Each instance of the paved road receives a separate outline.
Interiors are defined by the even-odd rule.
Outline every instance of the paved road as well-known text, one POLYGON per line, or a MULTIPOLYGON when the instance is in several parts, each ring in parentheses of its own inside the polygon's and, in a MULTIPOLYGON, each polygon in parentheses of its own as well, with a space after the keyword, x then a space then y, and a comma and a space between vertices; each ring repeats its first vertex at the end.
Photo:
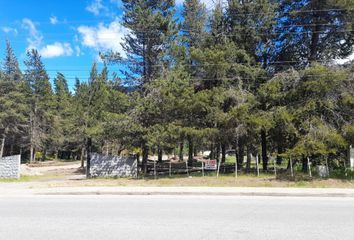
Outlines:
POLYGON ((196 239, 245 239, 249 240, 284 239, 294 240, 299 239, 329 239, 354 240, 354 198, 349 198, 271 197, 175 196, 28 196, 15 198, 11 197, 0 197, 0 239, 13 240, 77 240, 81 239, 86 240, 97 239, 101 240, 142 239, 146 240, 173 239, 181 239, 185 240, 196 239))

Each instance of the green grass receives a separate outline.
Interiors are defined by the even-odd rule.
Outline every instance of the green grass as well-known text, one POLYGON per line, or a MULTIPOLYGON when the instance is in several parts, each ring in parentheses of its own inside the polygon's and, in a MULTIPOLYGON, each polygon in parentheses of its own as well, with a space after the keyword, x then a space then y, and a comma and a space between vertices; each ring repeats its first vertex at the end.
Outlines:
POLYGON ((1 179, 0 177, 0 183, 2 182, 6 183, 17 182, 31 182, 37 180, 39 180, 43 178, 43 176, 22 176, 18 179, 1 179))

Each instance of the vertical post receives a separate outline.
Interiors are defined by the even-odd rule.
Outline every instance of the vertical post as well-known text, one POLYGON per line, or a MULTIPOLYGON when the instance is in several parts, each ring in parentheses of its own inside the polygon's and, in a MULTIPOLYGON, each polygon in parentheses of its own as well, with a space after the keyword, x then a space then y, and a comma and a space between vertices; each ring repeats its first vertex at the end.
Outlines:
POLYGON ((292 159, 290 155, 289 159, 290 163, 291 177, 294 177, 293 166, 292 159))
POLYGON ((328 157, 326 157, 326 166, 327 176, 329 179, 329 170, 328 157))
POLYGON ((219 176, 220 169, 221 161, 220 160, 219 160, 217 168, 217 179, 219 176))
POLYGON ((4 133, 1 143, 0 152, 0 160, 3 156, 5 144, 5 140, 6 138, 4 133))
POLYGON ((274 168, 275 177, 277 177, 277 173, 276 162, 276 158, 273 158, 274 168))
POLYGON ((204 161, 202 161, 202 176, 204 177, 205 176, 204 169, 204 161))
POLYGON ((156 180, 156 160, 154 160, 154 177, 156 180))
POLYGON ((92 140, 89 136, 89 138, 87 138, 87 147, 86 145, 87 149, 86 150, 87 156, 86 173, 86 177, 89 178, 91 177, 90 172, 90 166, 91 158, 92 144, 92 140))
POLYGON ((188 160, 184 163, 186 163, 186 170, 187 176, 189 176, 188 165, 188 160))
POLYGON ((257 173, 257 177, 259 177, 259 166, 258 153, 256 155, 256 167, 257 173))
POLYGON ((350 145, 349 148, 349 152, 348 157, 349 155, 349 162, 351 170, 353 167, 354 169, 354 150, 352 145, 350 145))
POLYGON ((307 162, 309 174, 310 177, 312 177, 311 166, 310 167, 311 163, 309 159, 309 157, 307 157, 307 162))
POLYGON ((237 158, 235 161, 235 178, 238 178, 238 167, 237 158))
POLYGON ((171 160, 170 158, 169 167, 169 177, 171 177, 171 160))

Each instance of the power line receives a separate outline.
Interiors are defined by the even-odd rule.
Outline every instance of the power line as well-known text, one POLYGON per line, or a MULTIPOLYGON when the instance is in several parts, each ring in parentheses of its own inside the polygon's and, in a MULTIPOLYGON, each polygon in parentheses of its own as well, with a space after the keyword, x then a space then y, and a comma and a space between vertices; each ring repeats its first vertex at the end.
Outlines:
MULTIPOLYGON (((207 78, 202 78, 204 77, 198 78, 199 77, 191 78, 186 78, 186 80, 197 81, 213 81, 217 82, 231 80, 266 80, 271 79, 277 77, 277 75, 273 75, 275 76, 265 76, 249 77, 242 77, 238 76, 230 77, 225 77, 207 78)), ((307 77, 328 77, 328 74, 303 74, 299 75, 300 78, 307 77)), ((71 84, 67 86, 70 86, 72 87, 76 85, 72 84, 71 84)), ((68 80, 73 80, 70 78, 65 78, 68 80)), ((80 82, 83 83, 88 83, 86 82, 80 82)), ((139 80, 139 78, 136 79, 139 80)), ((72 78, 75 79, 77 78, 72 78)))
MULTIPOLYGON (((354 24, 354 20, 353 22, 349 22, 331 23, 317 23, 301 24, 285 25, 273 26, 276 28, 284 28, 303 27, 322 26, 334 26, 343 27, 347 25, 354 24)), ((72 33, 49 33, 41 32, 41 34, 45 36, 47 39, 47 36, 71 36, 74 34, 72 33)), ((195 29, 178 29, 179 31, 184 32, 191 32, 198 31, 195 29)), ((160 31, 162 31, 158 29, 154 29, 150 30, 137 30, 137 32, 146 33, 153 31, 153 30, 160 31)), ((28 36, 28 34, 16 34, 16 38, 18 36, 28 36)), ((103 36, 108 35, 113 35, 110 33, 104 33, 99 35, 103 36)), ((258 29, 263 27, 249 27, 247 28, 254 29, 258 29)), ((82 34, 75 32, 74 36, 76 34, 82 35, 82 34)), ((100 39, 104 39, 107 37, 103 38, 100 37, 100 39)), ((276 33, 280 33, 278 32, 273 32, 276 33)))
MULTIPOLYGON (((288 14, 291 13, 302 13, 321 12, 343 12, 347 11, 349 12, 354 11, 354 8, 334 8, 330 9, 321 9, 295 10, 284 12, 288 14)), ((120 20, 120 19, 116 17, 114 18, 110 17, 104 18, 100 17, 99 19, 86 20, 78 21, 69 21, 65 19, 59 22, 58 24, 64 24, 83 23, 89 23, 102 21, 109 20, 109 21, 116 20, 120 20)), ((237 16, 258 16, 262 13, 258 12, 256 13, 234 13, 230 15, 237 16)), ((45 24, 52 25, 49 20, 47 21, 32 21, 36 24, 45 24)), ((210 8, 209 8, 208 10, 214 10, 210 8)), ((8 23, 6 22, 6 24, 10 24, 8 23)))
MULTIPOLYGON (((354 33, 354 29, 352 30, 348 30, 332 31, 328 31, 324 30, 320 31, 295 31, 289 32, 279 31, 267 33, 257 33, 258 36, 267 36, 292 35, 315 34, 314 33, 326 34, 331 33, 354 33)), ((117 39, 116 37, 99 37, 100 40, 112 40, 117 39)), ((223 36, 228 37, 234 37, 241 36, 238 34, 223 34, 223 36)), ((163 37, 159 36, 160 37, 153 36, 149 36, 151 37, 147 37, 144 39, 160 39, 163 37)), ((28 42, 28 40, 27 39, 21 40, 17 40, 15 39, 10 42, 28 42)), ((188 32, 192 32, 194 31, 190 31, 188 32)))

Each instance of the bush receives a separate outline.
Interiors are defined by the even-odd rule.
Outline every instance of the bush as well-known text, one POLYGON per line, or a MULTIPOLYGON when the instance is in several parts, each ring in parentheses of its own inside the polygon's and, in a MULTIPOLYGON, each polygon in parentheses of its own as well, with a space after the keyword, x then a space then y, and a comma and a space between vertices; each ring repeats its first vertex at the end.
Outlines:
POLYGON ((330 171, 330 177, 333 178, 342 179, 353 180, 354 178, 354 169, 346 168, 340 168, 342 169, 337 169, 330 171))

